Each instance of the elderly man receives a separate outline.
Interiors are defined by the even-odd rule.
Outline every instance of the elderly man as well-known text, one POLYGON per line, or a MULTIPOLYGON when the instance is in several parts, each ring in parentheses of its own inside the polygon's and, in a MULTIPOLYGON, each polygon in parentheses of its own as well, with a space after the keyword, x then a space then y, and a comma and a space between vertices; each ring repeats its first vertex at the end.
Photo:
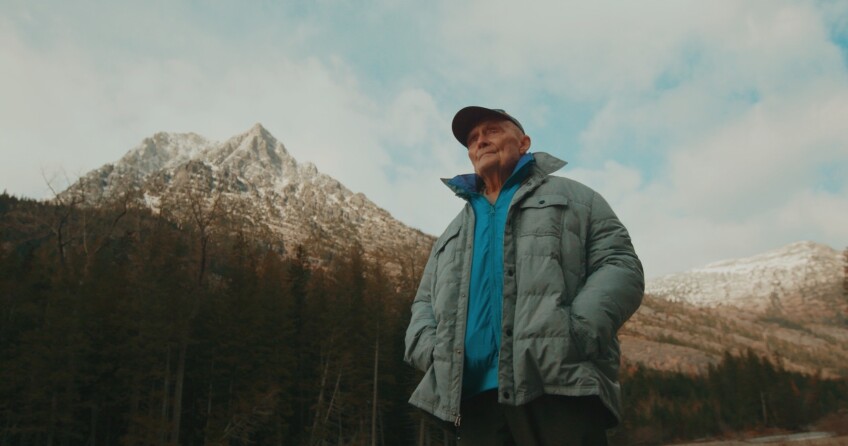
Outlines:
POLYGON ((617 424, 620 418, 620 389, 618 381, 620 350, 616 332, 640 305, 644 287, 643 269, 634 251, 628 232, 601 196, 589 188, 570 179, 550 175, 566 163, 543 152, 529 153, 531 140, 517 119, 502 110, 471 106, 458 111, 451 124, 455 138, 466 148, 475 173, 442 181, 468 203, 435 242, 412 306, 412 318, 406 334, 405 360, 425 373, 409 402, 453 426, 461 444, 538 446, 607 444, 605 430, 617 424))

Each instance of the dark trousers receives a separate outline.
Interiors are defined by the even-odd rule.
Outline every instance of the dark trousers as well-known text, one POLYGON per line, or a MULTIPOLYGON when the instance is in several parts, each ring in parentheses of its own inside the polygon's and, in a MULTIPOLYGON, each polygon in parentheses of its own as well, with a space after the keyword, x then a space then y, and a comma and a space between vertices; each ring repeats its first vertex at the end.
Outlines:
POLYGON ((610 414, 597 397, 593 396, 581 397, 572 397, 545 395, 521 406, 500 405, 497 401, 496 391, 489 391, 462 402, 458 446, 607 446, 605 427, 609 421, 610 414))

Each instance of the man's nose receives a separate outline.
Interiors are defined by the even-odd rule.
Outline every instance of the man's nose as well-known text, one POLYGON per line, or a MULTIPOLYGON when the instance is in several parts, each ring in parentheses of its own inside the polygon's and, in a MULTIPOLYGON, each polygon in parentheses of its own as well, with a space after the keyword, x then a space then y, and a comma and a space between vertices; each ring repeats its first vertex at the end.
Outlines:
POLYGON ((474 147, 478 150, 486 147, 491 144, 490 143, 485 136, 481 136, 476 142, 476 147, 474 147))

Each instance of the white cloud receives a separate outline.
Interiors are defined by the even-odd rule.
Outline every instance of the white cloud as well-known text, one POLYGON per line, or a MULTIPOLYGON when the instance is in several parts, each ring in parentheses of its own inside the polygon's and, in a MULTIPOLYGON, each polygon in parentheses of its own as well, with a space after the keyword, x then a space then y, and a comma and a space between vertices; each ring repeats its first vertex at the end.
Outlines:
POLYGON ((42 167, 63 166, 73 175, 84 168, 92 168, 81 160, 103 151, 95 141, 101 138, 105 142, 110 142, 108 129, 110 122, 98 122, 89 118, 110 112, 109 100, 102 93, 102 86, 96 73, 88 66, 85 55, 71 48, 65 48, 44 54, 34 51, 15 35, 11 26, 0 26, 0 70, 3 74, 3 80, 0 84, 0 97, 4 98, 0 106, 0 143, 4 159, 14 159, 16 163, 4 163, 0 175, 10 192, 42 197, 48 192, 38 175, 42 167))
MULTIPOLYGON (((680 195, 673 193, 676 187, 658 182, 645 182, 638 171, 611 161, 598 170, 576 169, 564 169, 564 175, 590 185, 607 199, 629 231, 649 278, 702 265, 718 260, 752 255, 800 240, 836 240, 833 246, 839 249, 848 243, 848 232, 845 227, 848 216, 848 190, 829 192, 808 188, 791 191, 785 199, 765 209, 729 219, 717 218, 708 213, 696 214, 681 211, 680 195)), ((692 203, 697 204, 698 200, 693 197, 692 203)))
POLYGON ((781 207, 774 213, 774 218, 770 221, 783 231, 790 234, 798 233, 805 234, 804 239, 813 240, 831 239, 842 240, 844 244, 833 246, 838 249, 848 247, 848 239, 845 228, 848 217, 848 190, 844 189, 836 193, 808 190, 800 191, 790 197, 786 204, 781 207))
MULTIPOLYGON (((694 31, 690 28, 697 14, 691 3, 677 2, 635 2, 617 3, 613 7, 603 2, 579 2, 539 1, 516 7, 515 2, 498 1, 476 1, 459 4, 452 2, 444 6, 446 18, 441 34, 446 48, 463 67, 464 79, 469 83, 492 76, 501 77, 517 82, 531 80, 537 87, 565 97, 597 98, 650 86, 660 70, 670 65, 677 51, 694 31)), ((709 21, 709 14, 703 14, 699 19, 709 21)))
POLYGON ((385 109, 381 122, 382 145, 393 152, 392 162, 384 167, 391 178, 392 185, 372 191, 375 200, 392 211, 396 218, 432 234, 439 234, 454 216, 463 203, 459 198, 452 198, 452 192, 441 184, 439 178, 466 172, 470 169, 466 153, 453 139, 447 129, 451 126, 448 118, 438 107, 431 94, 419 88, 411 88, 400 91, 385 109))
POLYGON ((564 97, 605 99, 653 89, 657 79, 666 72, 686 71, 691 58, 704 58, 702 68, 723 75, 728 87, 733 87, 737 81, 756 80, 760 74, 745 67, 780 68, 768 74, 773 80, 806 69, 818 69, 822 51, 834 51, 833 46, 822 48, 827 36, 819 13, 809 3, 761 1, 740 3, 736 2, 650 1, 624 3, 539 1, 516 8, 514 2, 495 0, 467 2, 459 5, 451 1, 443 6, 445 16, 441 36, 447 50, 455 62, 461 64, 463 78, 469 85, 492 76, 517 82, 530 81, 537 87, 564 97), (784 63, 787 57, 796 58, 795 70, 788 72, 784 63))
POLYGON ((655 176, 644 181, 638 169, 607 160, 599 170, 576 169, 565 173, 594 187, 606 196, 627 226, 651 276, 698 266, 715 260, 750 255, 799 240, 812 240, 828 243, 839 249, 848 243, 848 186, 842 178, 833 190, 823 190, 820 168, 827 165, 848 166, 848 129, 842 120, 848 115, 848 88, 836 81, 801 85, 794 91, 762 101, 730 119, 705 131, 674 135, 675 145, 666 148, 667 165, 655 176))
POLYGON ((683 147, 669 155, 669 177, 675 188, 675 199, 687 213, 695 215, 712 215, 718 219, 731 219, 776 206, 795 191, 816 186, 818 166, 830 162, 848 162, 848 129, 839 117, 848 115, 848 84, 837 87, 809 92, 803 91, 797 96, 764 101, 751 108, 745 115, 721 128, 715 129, 712 136, 702 141, 690 141, 683 147))
POLYGON ((632 199, 634 194, 638 192, 643 185, 643 180, 641 172, 635 169, 624 166, 613 160, 605 161, 602 169, 594 170, 579 168, 570 169, 568 166, 557 174, 579 181, 591 187, 603 195, 608 202, 618 204, 623 204, 632 199))
POLYGON ((413 146, 422 142, 431 142, 435 139, 442 139, 435 136, 441 134, 440 130, 447 128, 448 122, 437 108, 434 98, 427 92, 419 88, 402 90, 387 107, 386 114, 386 139, 392 141, 400 146, 407 147, 413 146))

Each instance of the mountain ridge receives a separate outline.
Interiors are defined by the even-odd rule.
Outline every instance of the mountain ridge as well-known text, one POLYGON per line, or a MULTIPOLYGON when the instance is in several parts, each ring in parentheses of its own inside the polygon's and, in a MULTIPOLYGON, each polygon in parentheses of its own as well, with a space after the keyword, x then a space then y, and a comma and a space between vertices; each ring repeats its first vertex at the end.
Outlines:
POLYGON ((157 212, 169 206, 179 218, 180 210, 189 207, 189 201, 202 198, 208 208, 217 200, 223 201, 230 218, 260 238, 279 242, 288 253, 293 246, 307 244, 317 248, 317 256, 326 259, 358 244, 368 256, 383 258, 397 270, 406 255, 419 257, 428 250, 434 238, 397 220, 362 194, 352 192, 337 180, 320 172, 313 163, 298 163, 269 131, 258 122, 248 130, 220 142, 210 140, 194 133, 173 133, 159 132, 145 139, 117 161, 91 171, 58 196, 64 199, 73 197, 89 206, 130 194, 138 196, 134 201, 157 212))
POLYGON ((762 311, 771 307, 790 306, 799 307, 817 293, 839 293, 844 275, 842 253, 828 246, 810 241, 800 241, 753 256, 719 261, 681 273, 664 276, 649 281, 646 285, 646 293, 669 300, 680 301, 703 307, 731 306, 762 311))
POLYGON ((782 364, 790 370, 827 377, 848 377, 848 296, 845 287, 846 255, 826 245, 808 241, 801 241, 749 257, 719 261, 681 273, 672 274, 648 281, 644 303, 620 332, 626 359, 658 369, 703 374, 710 365, 717 364, 725 352, 740 354, 749 349, 782 364))

